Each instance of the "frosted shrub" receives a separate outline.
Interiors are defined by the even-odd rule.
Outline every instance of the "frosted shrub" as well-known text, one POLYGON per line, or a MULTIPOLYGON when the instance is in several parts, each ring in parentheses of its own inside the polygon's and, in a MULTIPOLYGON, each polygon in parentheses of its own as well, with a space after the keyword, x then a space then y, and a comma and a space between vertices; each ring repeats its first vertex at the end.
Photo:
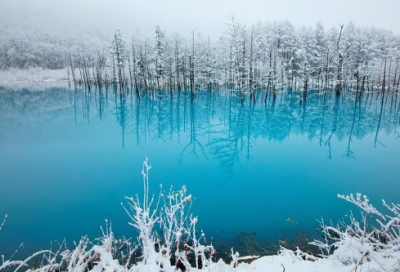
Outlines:
POLYGON ((161 192, 156 203, 154 196, 149 199, 149 170, 151 169, 146 158, 142 169, 144 193, 142 203, 138 196, 134 197, 127 197, 128 203, 128 207, 123 206, 131 220, 130 225, 137 229, 139 233, 138 240, 141 259, 137 265, 138 271, 144 266, 159 270, 168 270, 171 266, 171 259, 174 260, 175 267, 182 266, 189 268, 190 264, 189 256, 194 256, 194 259, 196 268, 205 267, 209 266, 214 250, 211 245, 206 246, 201 243, 205 241, 205 234, 201 231, 198 238, 196 229, 197 221, 197 217, 193 217, 189 212, 192 200, 192 196, 187 194, 185 186, 176 192, 171 188, 166 196, 161 192), (154 229, 158 226, 159 232, 154 229))
POLYGON ((111 271, 115 272, 120 271, 126 271, 130 262, 130 259, 136 248, 126 239, 116 239, 112 230, 111 224, 106 219, 106 227, 105 231, 101 226, 102 237, 95 239, 95 243, 91 243, 87 236, 82 237, 79 243, 75 244, 74 248, 71 252, 67 250, 63 252, 62 256, 68 265, 67 265, 65 270, 70 272, 75 271, 111 271), (125 250, 121 252, 127 252, 127 254, 118 254, 121 249, 125 250), (125 266, 120 265, 120 263, 125 263, 125 266))
POLYGON ((353 194, 347 195, 338 195, 339 198, 347 201, 359 207, 362 211, 360 221, 350 212, 349 222, 340 222, 335 226, 326 225, 323 220, 320 221, 325 240, 323 241, 315 241, 311 244, 318 246, 323 257, 339 261, 346 265, 353 265, 357 266, 372 261, 384 268, 387 263, 391 263, 389 259, 397 260, 400 256, 400 204, 387 204, 383 199, 383 204, 389 214, 384 214, 379 211, 370 203, 367 197, 357 193, 355 197, 353 194))

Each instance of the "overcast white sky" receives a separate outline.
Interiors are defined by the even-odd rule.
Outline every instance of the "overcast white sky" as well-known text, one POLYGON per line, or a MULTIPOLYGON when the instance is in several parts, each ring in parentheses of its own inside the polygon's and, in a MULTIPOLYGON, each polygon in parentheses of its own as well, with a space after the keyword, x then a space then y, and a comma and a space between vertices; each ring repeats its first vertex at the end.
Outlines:
POLYGON ((230 14, 234 15, 240 23, 251 24, 258 21, 289 20, 297 27, 314 25, 320 20, 327 28, 352 21, 359 25, 390 29, 400 34, 400 22, 399 18, 400 0, 67 0, 0 0, 0 27, 7 27, 11 29, 16 25, 28 28, 44 28, 58 31, 80 29, 105 37, 114 32, 116 28, 121 28, 125 35, 131 35, 135 30, 145 35, 153 35, 154 26, 158 24, 169 32, 176 31, 188 36, 193 30, 201 32, 203 36, 219 37, 223 30, 230 14))

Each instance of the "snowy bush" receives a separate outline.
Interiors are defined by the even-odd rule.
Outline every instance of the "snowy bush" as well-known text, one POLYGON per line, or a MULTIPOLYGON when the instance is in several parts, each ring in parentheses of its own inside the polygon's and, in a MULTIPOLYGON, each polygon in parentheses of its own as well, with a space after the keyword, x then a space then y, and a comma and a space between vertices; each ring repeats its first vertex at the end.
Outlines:
POLYGON ((212 245, 206 246, 201 243, 206 240, 204 234, 201 230, 199 238, 196 230, 197 218, 188 213, 192 199, 191 195, 187 195, 185 185, 180 191, 175 191, 171 188, 166 198, 162 192, 155 203, 154 196, 149 200, 149 171, 151 167, 145 159, 142 172, 144 193, 142 202, 140 202, 139 197, 127 197, 128 203, 128 207, 123 206, 131 220, 130 225, 137 229, 139 233, 138 240, 141 253, 141 259, 137 266, 139 270, 144 266, 151 267, 155 269, 162 270, 170 268, 172 259, 176 267, 183 266, 187 268, 191 267, 189 255, 193 257, 196 268, 206 267, 210 264, 214 249, 212 245), (157 224, 160 231, 155 231, 157 224))
POLYGON ((383 204, 389 213, 388 215, 380 212, 373 205, 369 203, 367 196, 357 193, 355 197, 353 194, 347 195, 338 195, 339 198, 347 201, 357 206, 362 210, 361 219, 357 219, 352 213, 350 213, 348 222, 341 221, 335 226, 326 225, 323 220, 320 221, 324 237, 324 241, 317 240, 311 243, 321 249, 321 256, 333 260, 339 261, 345 265, 351 265, 356 267, 365 263, 373 263, 384 269, 397 262, 397 267, 399 267, 400 251, 400 204, 387 204, 383 199, 383 204))

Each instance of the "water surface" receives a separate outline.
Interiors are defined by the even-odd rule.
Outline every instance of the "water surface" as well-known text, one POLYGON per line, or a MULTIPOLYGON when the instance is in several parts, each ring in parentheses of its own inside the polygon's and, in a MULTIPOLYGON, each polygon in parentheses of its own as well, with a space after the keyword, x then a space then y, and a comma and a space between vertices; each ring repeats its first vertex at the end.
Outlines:
POLYGON ((128 224, 128 218, 121 207, 124 197, 142 192, 141 167, 146 155, 153 168, 150 173, 151 193, 158 194, 160 183, 166 188, 172 185, 177 189, 184 184, 195 198, 192 210, 199 218, 199 224, 209 237, 226 241, 233 240, 241 232, 256 232, 258 238, 273 239, 284 239, 298 232, 314 235, 318 218, 338 220, 351 209, 358 210, 336 197, 339 192, 344 194, 362 192, 379 205, 380 199, 398 202, 400 145, 398 128, 400 100, 396 95, 386 97, 382 106, 379 94, 366 94, 355 104, 355 95, 349 92, 340 97, 327 96, 325 100, 319 92, 311 93, 306 102, 300 104, 296 92, 280 92, 274 100, 271 95, 265 103, 261 92, 256 105, 242 104, 237 96, 226 91, 199 92, 194 102, 190 102, 190 96, 176 90, 172 98, 168 92, 160 98, 143 95, 140 102, 129 92, 123 95, 113 89, 91 90, 32 86, 19 89, 1 88, 0 94, 0 214, 9 213, 9 219, 0 236, 0 252, 11 253, 24 241, 26 252, 49 247, 51 241, 66 238, 69 245, 85 233, 94 238, 100 233, 99 228, 106 218, 112 221, 115 235, 133 236, 137 234, 128 224), (291 217, 297 224, 286 221, 291 217))

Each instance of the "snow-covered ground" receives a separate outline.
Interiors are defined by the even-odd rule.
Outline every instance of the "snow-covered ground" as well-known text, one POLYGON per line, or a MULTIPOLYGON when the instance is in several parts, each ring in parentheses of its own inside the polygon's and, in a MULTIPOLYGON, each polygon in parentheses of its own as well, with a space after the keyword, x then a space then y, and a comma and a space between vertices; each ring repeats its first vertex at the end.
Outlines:
MULTIPOLYGON (((400 254, 398 254, 392 258, 386 260, 385 263, 379 263, 374 260, 368 261, 364 260, 359 264, 345 265, 334 258, 323 259, 315 261, 307 261, 297 257, 292 250, 283 250, 279 255, 263 257, 254 261, 250 264, 241 264, 235 269, 231 269, 231 271, 243 272, 247 271, 262 272, 268 271, 269 272, 280 272, 284 271, 288 272, 292 271, 301 272, 337 272, 360 271, 399 271, 400 266, 399 261, 400 254)), ((223 272, 228 270, 219 270, 223 272)))
POLYGON ((46 82, 59 81, 63 81, 67 80, 67 69, 52 70, 48 69, 38 68, 18 69, 12 68, 8 70, 0 70, 0 84, 5 83, 9 83, 32 82, 46 82))

